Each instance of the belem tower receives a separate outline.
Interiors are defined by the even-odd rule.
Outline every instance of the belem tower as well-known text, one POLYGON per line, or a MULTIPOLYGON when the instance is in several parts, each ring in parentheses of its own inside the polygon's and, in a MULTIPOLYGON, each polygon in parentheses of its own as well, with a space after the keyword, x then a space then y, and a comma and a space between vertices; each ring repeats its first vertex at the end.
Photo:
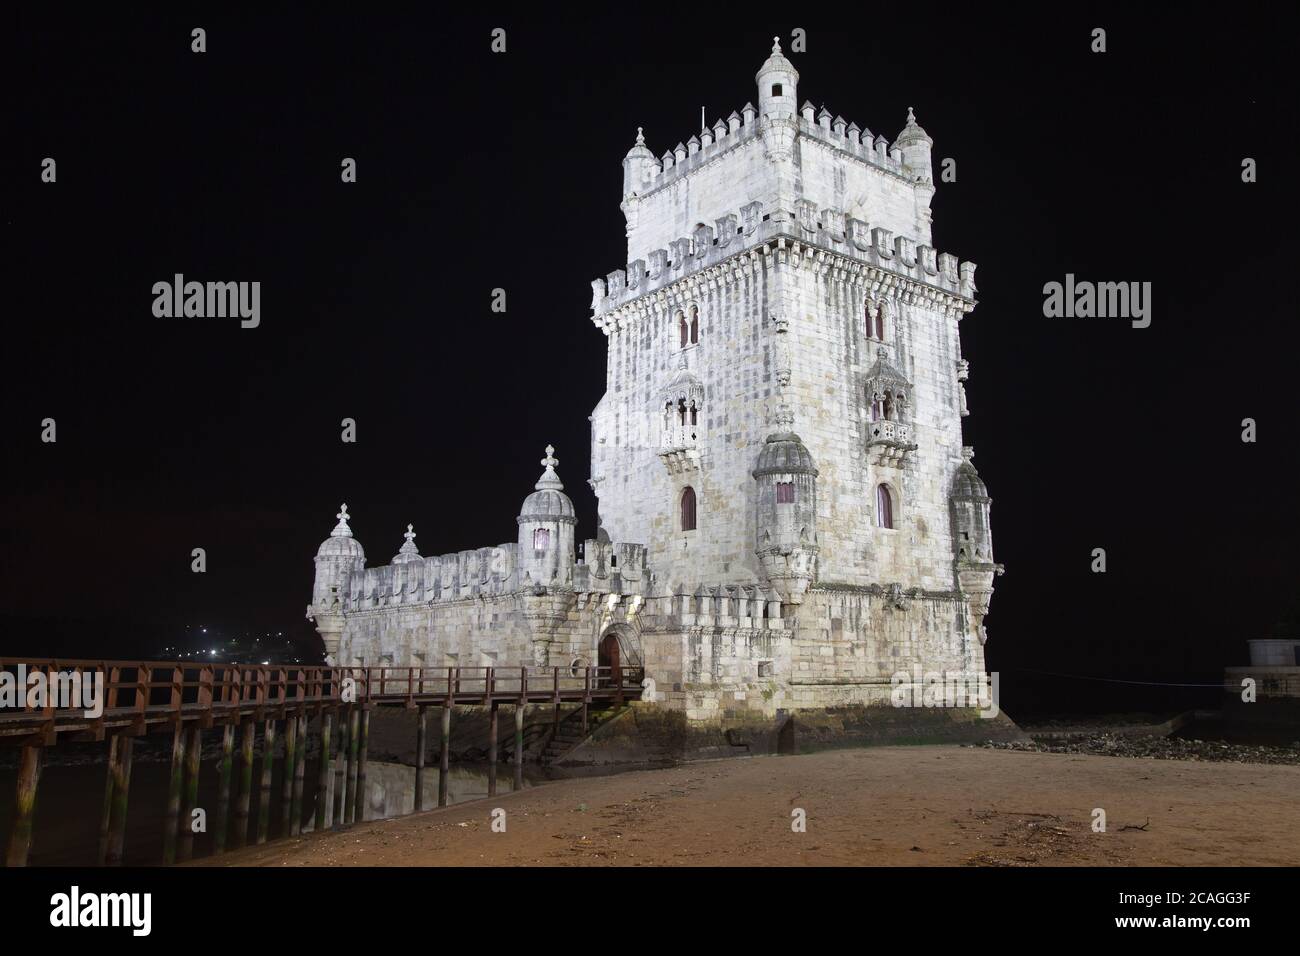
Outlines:
POLYGON ((654 704, 702 723, 848 705, 888 705, 892 676, 915 669, 979 678, 984 672, 985 625, 995 578, 987 492, 961 439, 968 366, 961 355, 959 321, 975 308, 975 267, 931 246, 932 141, 910 110, 894 142, 797 98, 799 73, 776 44, 756 75, 757 99, 655 158, 640 130, 622 165, 627 264, 592 282, 592 321, 607 339, 606 392, 591 415, 590 483, 599 501, 599 528, 576 549, 576 516, 549 446, 533 491, 523 500, 513 541, 433 558, 419 554, 411 526, 391 562, 370 568, 344 510, 318 553, 310 608, 331 664, 435 667, 641 665, 654 685, 654 704))

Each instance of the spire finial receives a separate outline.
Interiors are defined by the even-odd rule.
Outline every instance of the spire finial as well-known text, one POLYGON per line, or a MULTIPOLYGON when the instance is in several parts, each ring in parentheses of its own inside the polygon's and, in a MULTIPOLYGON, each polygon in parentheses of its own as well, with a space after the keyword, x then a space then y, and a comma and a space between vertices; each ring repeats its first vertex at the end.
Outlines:
POLYGON ((413 524, 408 523, 407 530, 404 536, 407 542, 412 544, 416 535, 413 531, 413 524))
POLYGON ((639 146, 644 146, 645 142, 643 134, 643 128, 638 126, 637 130, 636 145, 639 146))
POLYGON ((347 506, 345 502, 341 506, 340 512, 336 516, 338 523, 331 533, 331 537, 352 537, 352 533, 348 524, 349 516, 347 512, 347 506))
POLYGON ((779 40, 779 36, 773 36, 774 43, 771 53, 778 56, 781 52, 779 40))
POLYGON ((907 125, 910 126, 917 126, 916 120, 913 109, 910 105, 908 108, 907 125))
POLYGON ((563 490, 563 485, 554 469, 560 463, 554 456, 554 447, 548 444, 546 448, 546 456, 539 462, 546 468, 534 487, 538 490, 550 489, 555 490, 563 490))
POLYGON ((789 404, 782 400, 778 406, 774 419, 777 427, 788 431, 793 429, 794 421, 794 414, 789 404))

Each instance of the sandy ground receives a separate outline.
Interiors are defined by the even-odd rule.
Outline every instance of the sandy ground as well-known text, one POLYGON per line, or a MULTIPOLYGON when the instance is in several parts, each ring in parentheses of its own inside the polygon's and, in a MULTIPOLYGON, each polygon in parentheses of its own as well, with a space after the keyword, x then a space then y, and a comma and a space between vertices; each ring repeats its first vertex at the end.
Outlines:
POLYGON ((669 769, 549 783, 525 791, 228 854, 195 865, 286 866, 365 865, 715 865, 738 866, 827 865, 1103 865, 1300 865, 1300 767, 1013 752, 957 747, 887 747, 798 756, 724 760, 669 769), (1092 811, 1099 806, 1107 813, 1107 833, 1092 833, 1092 811), (792 832, 792 810, 806 810, 806 833, 792 832), (493 832, 491 814, 496 807, 505 811, 506 833, 493 832))

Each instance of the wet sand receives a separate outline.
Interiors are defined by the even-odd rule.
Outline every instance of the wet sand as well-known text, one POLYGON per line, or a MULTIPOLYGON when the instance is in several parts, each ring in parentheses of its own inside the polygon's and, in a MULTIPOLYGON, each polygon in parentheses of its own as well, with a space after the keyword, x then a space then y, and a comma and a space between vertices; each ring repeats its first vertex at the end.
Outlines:
POLYGON ((860 865, 1117 866, 1140 865, 1300 865, 1300 767, 1003 751, 945 746, 870 748, 799 756, 725 760, 605 777, 552 782, 520 792, 227 854, 195 865, 242 866, 413 865, 714 865, 737 866, 860 865), (1092 832, 1092 811, 1099 806, 1107 813, 1107 833, 1092 832), (491 814, 496 807, 505 811, 506 833, 493 832, 491 814), (792 832, 794 809, 806 810, 806 833, 792 832))

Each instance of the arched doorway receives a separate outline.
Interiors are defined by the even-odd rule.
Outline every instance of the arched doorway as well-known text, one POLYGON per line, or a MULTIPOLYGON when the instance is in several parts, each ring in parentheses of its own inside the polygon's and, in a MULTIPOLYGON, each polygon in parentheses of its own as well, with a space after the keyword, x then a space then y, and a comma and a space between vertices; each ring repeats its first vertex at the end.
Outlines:
POLYGON ((608 671, 602 670, 599 675, 599 682, 603 685, 616 685, 621 679, 622 658, 619 637, 616 632, 611 631, 604 636, 598 647, 598 667, 610 669, 608 671))

